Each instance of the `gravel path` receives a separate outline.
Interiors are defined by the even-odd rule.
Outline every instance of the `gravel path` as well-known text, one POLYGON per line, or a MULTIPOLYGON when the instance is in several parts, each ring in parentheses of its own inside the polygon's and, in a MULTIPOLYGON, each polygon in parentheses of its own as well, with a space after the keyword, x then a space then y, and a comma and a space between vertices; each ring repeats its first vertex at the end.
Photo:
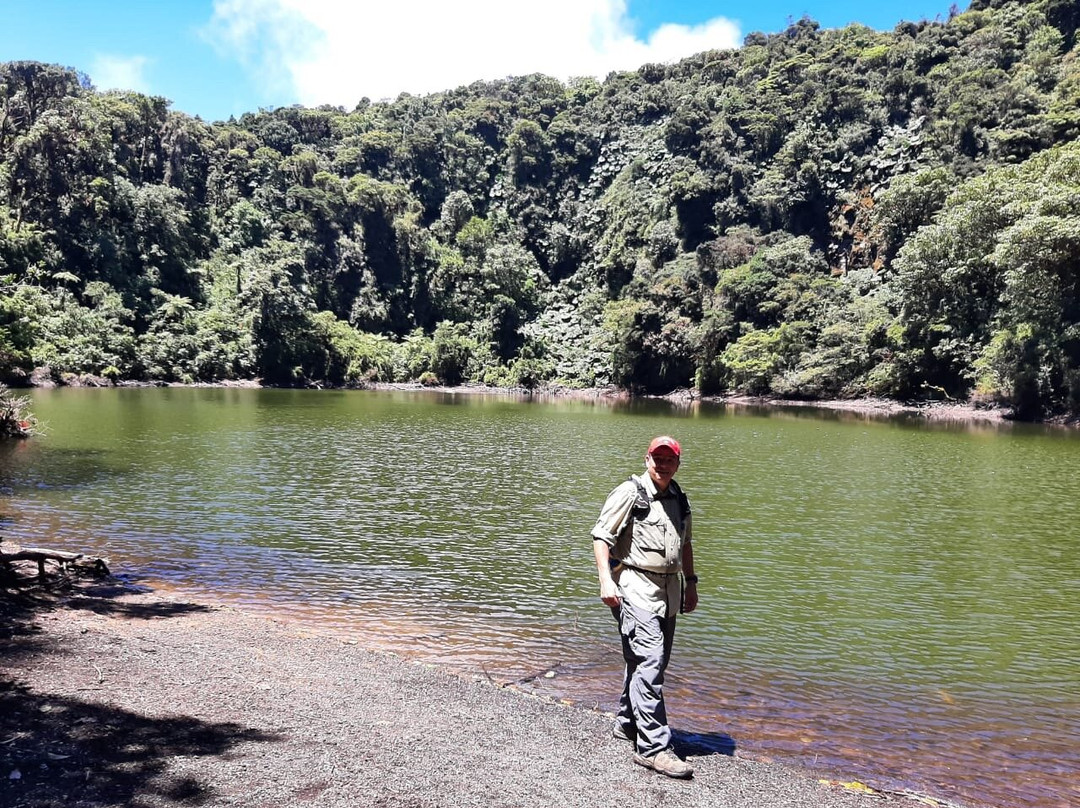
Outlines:
POLYGON ((697 767, 693 781, 673 781, 632 764, 629 746, 610 737, 611 717, 470 679, 235 610, 190 603, 157 593, 135 593, 96 583, 47 605, 0 601, 0 807, 101 808, 108 806, 317 806, 321 808, 364 806, 527 806, 771 808, 916 805, 900 797, 863 794, 819 781, 800 771, 695 747, 690 736, 677 736, 677 749, 697 767))

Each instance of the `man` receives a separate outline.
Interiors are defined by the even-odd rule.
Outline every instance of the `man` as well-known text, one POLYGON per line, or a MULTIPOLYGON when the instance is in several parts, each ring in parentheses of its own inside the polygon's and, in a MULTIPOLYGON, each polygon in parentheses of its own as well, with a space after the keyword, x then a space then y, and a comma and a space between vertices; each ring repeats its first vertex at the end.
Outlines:
POLYGON ((646 474, 632 477, 611 491, 591 532, 603 603, 609 606, 619 626, 625 663, 624 684, 612 735, 635 743, 634 762, 674 778, 690 778, 693 768, 673 753, 663 695, 664 673, 670 659, 677 612, 693 612, 698 601, 691 543, 691 519, 688 501, 673 478, 681 462, 681 446, 671 436, 660 436, 650 442, 645 458, 646 474))

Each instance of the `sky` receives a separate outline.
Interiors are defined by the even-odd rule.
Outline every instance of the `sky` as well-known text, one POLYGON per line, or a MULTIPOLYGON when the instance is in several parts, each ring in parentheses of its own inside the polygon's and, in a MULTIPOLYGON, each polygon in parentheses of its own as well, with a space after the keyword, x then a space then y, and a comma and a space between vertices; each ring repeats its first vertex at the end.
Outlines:
POLYGON ((0 62, 28 59, 82 70, 98 90, 125 89, 168 98, 174 109, 212 121, 279 106, 333 104, 350 110, 362 99, 392 99, 402 92, 425 94, 483 80, 540 72, 562 79, 591 75, 602 78, 613 70, 633 70, 646 63, 674 61, 707 49, 739 47, 749 32, 778 32, 805 15, 829 29, 855 22, 886 31, 902 21, 946 19, 953 0, 530 0, 157 0, 0 0, 0 62))

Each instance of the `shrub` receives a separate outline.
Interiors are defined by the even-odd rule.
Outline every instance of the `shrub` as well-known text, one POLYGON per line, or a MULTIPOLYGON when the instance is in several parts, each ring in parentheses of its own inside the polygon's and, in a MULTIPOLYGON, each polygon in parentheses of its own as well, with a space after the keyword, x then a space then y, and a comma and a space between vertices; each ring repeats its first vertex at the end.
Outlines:
POLYGON ((36 432, 37 423, 36 419, 29 409, 29 398, 12 395, 6 386, 0 384, 0 438, 27 437, 36 432))

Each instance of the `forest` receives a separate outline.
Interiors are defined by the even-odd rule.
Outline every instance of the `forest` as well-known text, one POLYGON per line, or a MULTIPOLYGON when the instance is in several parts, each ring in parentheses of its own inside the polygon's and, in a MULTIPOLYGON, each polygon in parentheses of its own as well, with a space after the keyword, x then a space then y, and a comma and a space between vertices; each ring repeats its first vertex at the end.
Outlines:
POLYGON ((34 62, 0 63, 0 381, 19 386, 42 372, 60 384, 87 377, 116 382, 215 382, 252 379, 278 386, 362 386, 378 382, 473 383, 524 388, 616 386, 636 393, 748 394, 811 400, 878 396, 902 400, 951 400, 1010 407, 1020 419, 1080 412, 1080 5, 1073 0, 976 0, 946 20, 903 23, 885 33, 855 24, 827 31, 806 17, 774 35, 751 33, 739 49, 710 51, 673 63, 566 81, 532 75, 340 107, 262 109, 213 123, 173 110, 167 98, 98 90, 76 69, 34 62))

